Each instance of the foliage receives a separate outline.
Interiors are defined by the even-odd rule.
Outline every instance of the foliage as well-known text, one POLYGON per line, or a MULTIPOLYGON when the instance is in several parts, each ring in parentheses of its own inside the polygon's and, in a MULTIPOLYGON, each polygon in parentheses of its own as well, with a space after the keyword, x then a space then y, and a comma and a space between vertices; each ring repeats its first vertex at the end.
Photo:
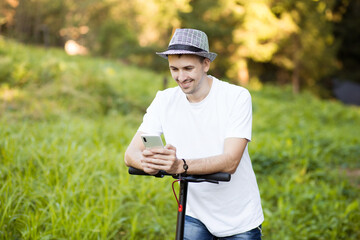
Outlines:
POLYGON ((331 12, 336 1, 294 1, 292 4, 285 1, 274 4, 273 9, 277 14, 285 14, 289 13, 292 20, 296 25, 298 30, 294 33, 281 44, 280 49, 275 55, 272 61, 275 65, 282 67, 286 71, 290 72, 291 78, 293 83, 294 91, 299 92, 301 86, 308 86, 314 88, 319 81, 323 78, 331 75, 336 71, 337 67, 335 57, 338 45, 333 34, 331 12))
MULTIPOLYGON (((161 86, 161 80, 156 74, 109 60, 80 57, 70 57, 57 50, 26 47, 0 38, 0 72, 0 239, 170 239, 174 237, 177 207, 171 189, 171 179, 154 179, 149 177, 129 176, 123 161, 123 154, 139 124, 144 110, 161 86)), ((356 107, 346 107, 337 102, 319 100, 309 93, 293 96, 290 88, 259 87, 251 90, 253 102, 253 137, 249 147, 261 194, 265 218, 263 225, 264 239, 360 239, 359 176, 350 179, 345 172, 359 169, 360 143, 360 109, 356 107)))
MULTIPOLYGON (((154 53, 167 47, 168 42, 174 29, 180 27, 192 27, 201 29, 209 34, 211 50, 219 54, 219 60, 215 62, 213 68, 215 73, 246 86, 251 78, 281 83, 293 82, 294 92, 299 92, 301 88, 320 89, 320 82, 341 71, 347 73, 347 69, 357 70, 358 61, 349 49, 353 49, 358 41, 353 36, 359 33, 353 20, 360 5, 354 0, 319 0, 315 1, 273 0, 246 1, 242 0, 199 1, 179 0, 170 1, 156 0, 145 0, 124 1, 106 0, 102 1, 90 0, 77 1, 71 0, 34 0, 30 1, 4 0, 0 2, 0 33, 28 42, 40 44, 62 46, 68 40, 74 40, 87 47, 91 54, 122 59, 128 62, 160 71, 164 71, 167 67, 165 62, 160 60, 154 53), (352 29, 350 33, 341 29, 352 29), (263 78, 266 74, 273 77, 263 78), (341 46, 341 41, 347 44, 341 46)), ((341 74, 356 81, 356 74, 341 74)))
POLYGON ((0 4, 1 8, 4 9, 0 14, 4 16, 4 20, 3 24, 6 24, 5 32, 7 32, 9 36, 16 38, 25 42, 39 43, 43 43, 46 45, 57 45, 62 43, 62 39, 60 39, 59 31, 66 23, 66 14, 67 10, 66 5, 63 0, 57 0, 49 1, 45 0, 27 1, 20 1, 16 0, 12 1, 4 0, 0 4))
MULTIPOLYGON (((181 15, 183 26, 199 28, 209 33, 215 50, 222 54, 226 53, 222 65, 216 65, 217 68, 221 68, 228 78, 234 80, 243 85, 247 85, 252 76, 259 76, 264 74, 258 66, 264 64, 276 66, 275 70, 279 82, 293 83, 295 92, 299 92, 302 86, 313 86, 324 77, 331 75, 336 69, 335 61, 336 45, 332 30, 332 20, 329 16, 335 1, 251 1, 223 0, 216 3, 212 1, 192 1, 193 12, 181 15), (251 67, 250 61, 257 64, 251 67)), ((268 68, 265 71, 275 71, 268 68)))
POLYGON ((360 32, 358 26, 358 22, 360 22, 360 15, 356 13, 360 10, 360 2, 355 0, 344 1, 344 0, 337 3, 335 7, 335 14, 336 19, 334 29, 334 36, 341 42, 341 46, 337 54, 340 63, 341 71, 338 73, 340 78, 349 79, 359 82, 360 78, 360 70, 359 66, 360 52, 360 47, 358 43, 360 40, 360 32))
POLYGON ((247 61, 251 59, 258 62, 269 62, 273 56, 278 50, 278 45, 283 38, 287 39, 297 28, 287 13, 277 16, 271 11, 269 1, 247 1, 223 0, 218 2, 210 1, 193 1, 191 4, 193 11, 189 13, 180 14, 183 27, 192 27, 200 29, 208 33, 213 51, 219 53, 222 59, 220 63, 215 62, 215 67, 218 73, 225 75, 230 79, 236 80, 243 85, 248 84, 249 77, 247 61))

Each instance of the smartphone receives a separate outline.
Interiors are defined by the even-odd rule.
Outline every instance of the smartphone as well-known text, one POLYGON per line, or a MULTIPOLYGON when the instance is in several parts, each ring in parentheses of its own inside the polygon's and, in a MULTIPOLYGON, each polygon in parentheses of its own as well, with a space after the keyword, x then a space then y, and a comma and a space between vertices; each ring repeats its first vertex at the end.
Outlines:
POLYGON ((141 137, 142 140, 144 145, 146 148, 150 148, 163 147, 164 145, 162 139, 160 135, 148 134, 142 134, 141 137))

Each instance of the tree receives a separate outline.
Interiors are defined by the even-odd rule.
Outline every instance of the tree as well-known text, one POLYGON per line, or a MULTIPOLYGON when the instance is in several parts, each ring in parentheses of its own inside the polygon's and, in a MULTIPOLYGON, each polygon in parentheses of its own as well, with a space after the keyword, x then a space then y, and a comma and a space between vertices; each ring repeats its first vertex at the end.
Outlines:
POLYGON ((88 39, 91 39, 91 44, 87 44, 94 47, 92 50, 99 54, 124 59, 129 62, 135 63, 141 66, 147 66, 156 70, 160 70, 166 68, 164 62, 157 58, 154 52, 166 46, 174 28, 178 27, 180 23, 177 15, 179 11, 189 11, 188 0, 164 1, 166 0, 139 0, 129 1, 108 0, 94 3, 88 12, 88 24, 90 28, 88 39))
MULTIPOLYGON (((340 24, 344 24, 355 33, 359 32, 352 20, 357 10, 350 11, 350 6, 359 6, 355 0, 310 0, 306 1, 286 0, 258 0, 254 1, 240 0, 203 0, 199 1, 189 0, 136 0, 132 1, 120 0, 85 0, 81 1, 71 0, 1 0, 0 19, 1 31, 27 42, 62 46, 65 40, 76 40, 88 47, 90 52, 98 55, 117 58, 156 70, 165 70, 166 64, 153 53, 165 48, 175 28, 180 27, 196 28, 204 31, 208 34, 211 48, 210 50, 219 54, 218 60, 213 63, 212 72, 245 86, 253 76, 264 76, 266 71, 275 76, 279 82, 292 83, 294 92, 299 92, 302 86, 315 87, 322 78, 329 76, 337 70, 336 53, 338 44, 334 36, 333 25, 338 16, 348 12, 343 21, 336 21, 340 24)), ((342 45, 340 54, 343 66, 357 66, 356 55, 350 62, 344 59, 352 54, 352 49, 342 45)), ((353 41, 347 31, 342 31, 344 25, 337 25, 335 34, 348 44, 353 41)), ((274 76, 270 81, 276 81, 274 76)))
POLYGON ((248 61, 251 60, 258 62, 269 62, 278 49, 278 43, 296 30, 296 27, 287 13, 276 16, 270 11, 269 1, 257 1, 221 0, 219 1, 192 1, 191 4, 193 10, 191 13, 181 14, 183 26, 187 26, 202 29, 209 34, 211 46, 220 54, 221 60, 221 64, 215 63, 215 68, 222 68, 218 72, 224 73, 228 78, 233 79, 242 85, 247 85, 249 81, 248 61))
POLYGON ((332 31, 332 25, 331 18, 334 1, 277 1, 272 7, 273 12, 276 14, 290 13, 291 17, 297 26, 297 31, 293 32, 290 37, 281 43, 277 52, 274 56, 271 62, 281 68, 277 71, 285 71, 290 73, 294 93, 298 93, 302 86, 314 87, 322 78, 329 75, 336 70, 336 60, 335 55, 337 46, 332 31))
POLYGON ((360 1, 356 0, 338 0, 334 8, 333 19, 335 23, 334 30, 334 34, 336 38, 340 41, 340 45, 339 50, 337 53, 337 57, 340 63, 340 67, 339 72, 337 72, 338 77, 360 83, 360 39, 360 27, 359 29, 360 15, 359 13, 360 9, 360 1))
POLYGON ((65 24, 65 17, 66 7, 63 1, 59 0, 52 0, 54 1, 44 0, 29 1, 25 0, 7 0, 7 2, 3 3, 4 6, 3 13, 6 17, 4 24, 6 27, 8 35, 9 35, 25 42, 36 43, 43 43, 47 45, 55 45, 60 44, 59 32, 57 31, 65 24), (46 5, 46 8, 42 7, 46 5))
MULTIPOLYGON (((237 75, 237 79, 243 84, 246 85, 249 80, 248 65, 247 63, 250 59, 256 62, 267 63, 271 61, 273 57, 279 50, 279 44, 286 39, 298 29, 287 12, 284 12, 276 16, 270 9, 270 1, 242 1, 241 5, 244 9, 244 19, 242 24, 236 28, 233 34, 233 41, 237 46, 233 56, 234 63, 233 67, 229 69, 229 74, 235 76, 237 75)), ((235 1, 238 6, 240 1, 235 1)))

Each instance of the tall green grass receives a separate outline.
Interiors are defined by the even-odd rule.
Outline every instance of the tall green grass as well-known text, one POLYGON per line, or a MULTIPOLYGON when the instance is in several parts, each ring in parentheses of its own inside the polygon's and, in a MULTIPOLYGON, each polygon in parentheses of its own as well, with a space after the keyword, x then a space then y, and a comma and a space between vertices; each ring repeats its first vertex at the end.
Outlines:
MULTIPOLYGON (((54 48, 46 50, 22 45, 0 38, 0 239, 174 239, 177 205, 172 195, 170 178, 158 179, 150 177, 130 176, 123 162, 124 151, 141 121, 142 115, 158 89, 162 89, 162 77, 153 72, 141 70, 115 61, 85 57, 71 57, 54 48)), ((263 227, 264 239, 360 239, 360 233, 360 187, 359 176, 349 176, 345 173, 360 169, 360 108, 343 105, 335 101, 323 101, 307 93, 293 97, 289 88, 281 89, 265 85, 261 90, 251 89, 254 113, 253 120, 253 138, 249 148, 260 189, 265 216, 263 227)))
POLYGON ((339 103, 322 101, 309 94, 305 93, 300 96, 292 96, 290 90, 282 92, 275 88, 267 87, 266 91, 253 92, 254 106, 254 121, 253 140, 250 144, 250 152, 261 190, 264 209, 267 221, 263 224, 271 239, 356 239, 360 237, 360 229, 357 225, 360 215, 359 197, 360 177, 348 178, 345 172, 360 168, 360 127, 360 109, 356 107, 346 107, 339 103))
POLYGON ((1 205, 0 238, 11 239, 21 238, 29 239, 137 239, 141 236, 154 238, 158 235, 166 239, 171 233, 160 227, 160 224, 170 223, 174 224, 175 220, 166 215, 174 216, 175 203, 171 201, 170 188, 167 181, 132 177, 127 174, 127 170, 123 163, 123 153, 129 138, 135 129, 127 124, 129 118, 117 116, 110 118, 94 120, 74 117, 53 122, 42 121, 38 122, 23 121, 10 124, 0 121, 2 127, 0 134, 1 184, 0 197, 1 205))

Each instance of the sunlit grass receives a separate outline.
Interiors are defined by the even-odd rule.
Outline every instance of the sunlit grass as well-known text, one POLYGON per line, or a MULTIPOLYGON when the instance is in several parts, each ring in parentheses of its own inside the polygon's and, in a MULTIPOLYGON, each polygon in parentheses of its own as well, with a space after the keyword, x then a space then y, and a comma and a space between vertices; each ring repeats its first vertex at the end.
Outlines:
POLYGON ((135 130, 126 124, 127 119, 120 117, 95 121, 81 118, 66 119, 58 122, 19 122, 8 125, 0 130, 1 190, 1 208, 0 236, 7 239, 19 237, 26 239, 54 238, 59 239, 96 239, 119 238, 130 239, 131 235, 136 236, 140 235, 157 236, 171 236, 174 227, 176 206, 175 202, 171 200, 171 189, 168 181, 129 176, 123 161, 123 153, 129 138, 135 130), (172 223, 167 226, 168 231, 161 227, 165 222, 172 223))

